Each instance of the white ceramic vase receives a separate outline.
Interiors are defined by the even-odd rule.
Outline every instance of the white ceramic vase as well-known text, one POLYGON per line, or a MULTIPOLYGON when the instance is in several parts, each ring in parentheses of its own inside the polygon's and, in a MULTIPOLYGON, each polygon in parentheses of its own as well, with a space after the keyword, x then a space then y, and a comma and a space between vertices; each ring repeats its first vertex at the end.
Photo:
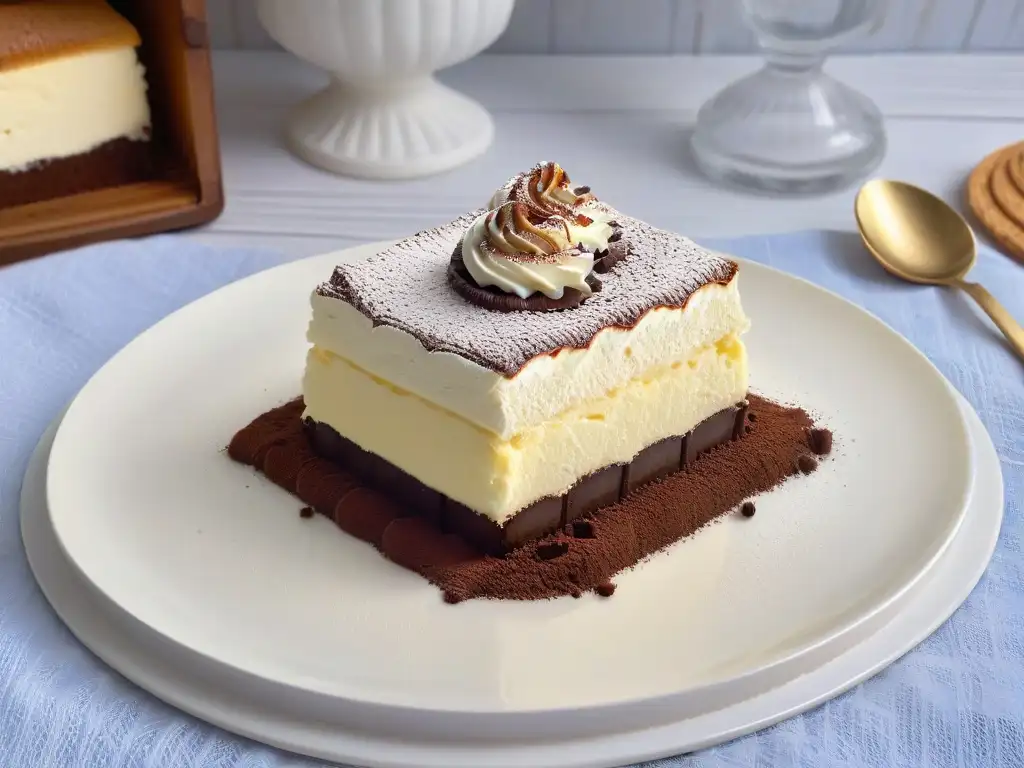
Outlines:
POLYGON ((483 153, 493 140, 494 124, 488 112, 478 103, 438 82, 432 73, 472 57, 496 40, 507 26, 515 0, 258 0, 259 19, 270 35, 287 50, 332 74, 329 86, 299 105, 289 117, 284 130, 291 150, 311 164, 339 174, 381 179, 413 178, 441 172, 460 165, 483 153))

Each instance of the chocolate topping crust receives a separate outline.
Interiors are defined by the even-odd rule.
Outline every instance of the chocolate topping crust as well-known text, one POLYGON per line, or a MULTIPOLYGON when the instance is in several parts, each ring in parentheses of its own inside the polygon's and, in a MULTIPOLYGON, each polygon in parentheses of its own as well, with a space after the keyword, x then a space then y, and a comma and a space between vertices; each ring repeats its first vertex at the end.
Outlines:
POLYGON ((507 377, 515 376, 532 358, 567 348, 586 348, 598 332, 609 327, 633 327, 648 311, 660 307, 683 308, 695 291, 711 283, 726 285, 737 275, 737 263, 707 251, 687 238, 654 227, 615 211, 614 215, 632 252, 602 277, 602 290, 578 307, 559 312, 495 312, 468 304, 447 282, 450 257, 464 231, 483 210, 476 210, 442 226, 416 234, 359 263, 338 266, 330 280, 317 287, 317 294, 347 302, 377 325, 387 325, 415 336, 428 351, 453 353, 507 377))

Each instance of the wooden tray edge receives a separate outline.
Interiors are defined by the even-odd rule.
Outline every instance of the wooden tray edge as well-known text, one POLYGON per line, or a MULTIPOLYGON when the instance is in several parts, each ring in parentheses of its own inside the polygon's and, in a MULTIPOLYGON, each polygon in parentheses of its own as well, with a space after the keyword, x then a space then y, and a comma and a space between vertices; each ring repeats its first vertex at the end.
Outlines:
MULTIPOLYGON (((119 194, 128 194, 140 187, 150 188, 150 203, 140 206, 128 213, 100 208, 88 215, 88 198, 98 195, 109 194, 112 190, 101 190, 67 198, 61 202, 75 204, 81 208, 73 218, 72 224, 63 225, 53 219, 40 218, 36 227, 29 222, 19 224, 17 234, 5 235, 5 227, 0 226, 0 266, 58 251, 111 240, 139 237, 204 225, 216 219, 223 211, 224 199, 215 195, 204 199, 197 196, 192 185, 172 182, 144 182, 137 185, 127 185, 116 190, 119 194), (166 201, 161 203, 159 196, 152 193, 152 188, 166 187, 166 201)), ((6 230, 13 231, 13 225, 6 230)))

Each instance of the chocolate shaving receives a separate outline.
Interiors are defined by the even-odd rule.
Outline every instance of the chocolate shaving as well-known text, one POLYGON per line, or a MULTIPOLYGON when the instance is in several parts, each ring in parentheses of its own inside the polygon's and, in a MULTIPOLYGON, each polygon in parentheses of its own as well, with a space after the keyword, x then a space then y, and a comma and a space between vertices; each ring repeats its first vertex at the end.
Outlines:
POLYGON ((607 273, 621 261, 630 255, 630 249, 627 242, 620 240, 609 241, 609 245, 607 250, 599 253, 595 261, 594 271, 602 274, 607 273))

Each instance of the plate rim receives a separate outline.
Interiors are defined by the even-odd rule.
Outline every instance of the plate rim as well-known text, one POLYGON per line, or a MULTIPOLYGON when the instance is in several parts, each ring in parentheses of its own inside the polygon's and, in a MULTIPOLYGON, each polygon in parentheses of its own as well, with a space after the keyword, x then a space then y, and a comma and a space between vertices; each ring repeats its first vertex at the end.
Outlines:
MULTIPOLYGON (((445 718, 455 715, 472 718, 482 723, 513 718, 540 723, 547 718, 573 713, 593 716, 599 713, 662 706, 669 710, 680 697, 692 697, 713 702, 721 700, 728 690, 760 678, 762 687, 775 685, 772 681, 802 659, 816 657, 835 644, 853 644, 862 637, 869 624, 885 614, 931 571, 946 551, 961 527, 974 490, 975 466, 968 465, 968 481, 961 500, 958 518, 942 543, 915 575, 866 609, 814 640, 752 669, 684 689, 647 697, 634 697, 574 707, 561 706, 510 710, 496 709, 470 709, 453 706, 424 706, 306 687, 239 666, 164 634, 157 628, 131 615, 150 630, 209 662, 230 667, 234 673, 258 679, 285 692, 294 692, 321 697, 332 702, 380 708, 382 716, 445 718)), ((262 280, 270 281, 281 271, 312 261, 347 263, 369 257, 396 241, 380 241, 293 260, 262 270, 230 283, 192 301, 158 321, 132 339, 93 374, 69 404, 54 436, 51 452, 55 452, 60 444, 63 426, 101 372, 136 346, 146 343, 146 336, 199 305, 248 290, 248 286, 262 280)), ((842 296, 803 278, 765 264, 722 253, 744 266, 766 271, 782 279, 795 281, 812 290, 821 292, 869 318, 891 335, 945 386, 957 415, 956 424, 967 450, 968 461, 973 463, 974 447, 956 391, 933 363, 905 337, 874 314, 842 296)), ((67 560, 95 591, 104 591, 87 576, 69 551, 57 529, 56 538, 67 560)), ((132 614, 104 592, 106 598, 127 614, 132 614)), ((51 493, 48 475, 47 494, 51 493)))

